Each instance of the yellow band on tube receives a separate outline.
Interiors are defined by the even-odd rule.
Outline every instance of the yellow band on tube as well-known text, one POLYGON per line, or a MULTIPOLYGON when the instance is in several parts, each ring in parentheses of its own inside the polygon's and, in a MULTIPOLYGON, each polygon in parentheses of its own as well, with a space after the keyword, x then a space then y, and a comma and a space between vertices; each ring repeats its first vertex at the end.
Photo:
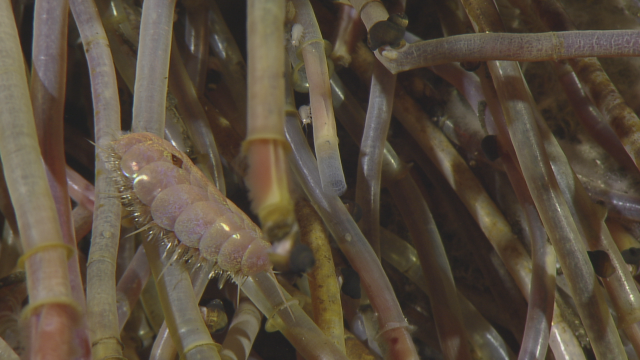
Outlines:
POLYGON ((24 269, 24 265, 27 260, 32 256, 36 254, 50 249, 57 248, 64 248, 67 252, 67 260, 71 259, 75 253, 75 248, 71 246, 64 243, 58 242, 47 243, 38 245, 32 248, 27 251, 19 258, 17 268, 24 269))
POLYGON ((73 308, 78 315, 82 314, 83 310, 73 299, 66 297, 52 297, 50 298, 44 299, 36 302, 30 303, 24 308, 21 314, 21 319, 26 320, 39 308, 46 305, 65 305, 73 308))

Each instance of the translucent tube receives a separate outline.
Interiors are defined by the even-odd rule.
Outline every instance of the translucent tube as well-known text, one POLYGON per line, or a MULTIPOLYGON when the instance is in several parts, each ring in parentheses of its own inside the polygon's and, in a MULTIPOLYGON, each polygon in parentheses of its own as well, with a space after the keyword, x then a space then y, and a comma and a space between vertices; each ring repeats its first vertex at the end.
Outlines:
POLYGON ((20 358, 6 342, 5 340, 0 337, 0 358, 7 360, 20 360, 20 358))
POLYGON ((150 276, 151 272, 144 248, 143 246, 139 247, 124 273, 118 282, 116 289, 117 306, 118 322, 121 333, 131 313, 131 311, 138 300, 142 291, 150 276))
POLYGON ((82 309, 72 296, 67 265, 72 250, 63 241, 55 207, 40 154, 21 48, 10 2, 0 2, 0 48, 2 52, 0 59, 0 122, 3 129, 0 133, 0 154, 4 168, 13 170, 4 172, 16 215, 25 254, 22 258, 27 272, 27 283, 30 302, 24 313, 29 322, 31 338, 31 354, 35 357, 55 356, 60 359, 69 359, 76 350, 73 344, 74 334, 82 309))
POLYGON ((302 356, 307 360, 320 359, 339 359, 346 360, 346 357, 330 339, 326 337, 301 308, 284 289, 280 288, 274 277, 264 272, 248 277, 241 286, 243 291, 268 319, 270 323, 283 333, 283 334, 302 356), (281 299, 283 294, 286 299, 281 299))
MULTIPOLYGON (((552 323, 549 344, 556 358, 579 359, 584 359, 584 355, 581 347, 576 337, 570 329, 567 323, 564 319, 557 302, 554 306, 552 323)), ((496 93, 490 78, 484 75, 482 68, 480 74, 484 92, 489 107, 494 116, 488 119, 487 127, 492 129, 491 133, 498 133, 498 137, 504 137, 503 129, 498 125, 505 122, 503 113, 498 101, 496 93), (493 119, 498 119, 501 121, 493 121, 493 119)), ((539 256, 539 263, 536 267, 537 271, 541 272, 544 261, 544 256, 539 256)), ((543 303, 545 293, 538 293, 536 300, 539 304, 543 303)), ((508 143, 510 156, 515 156, 515 151, 510 141, 508 143)), ((529 215, 533 223, 527 225, 531 229, 536 230, 535 218, 529 215)), ((517 175, 511 174, 515 181, 522 182, 521 175, 517 175)), ((508 171, 516 171, 510 168, 510 158, 505 161, 508 171)), ((529 348, 534 343, 530 342, 529 348)), ((531 288, 532 292, 537 290, 531 288)), ((517 171, 520 172, 519 165, 517 171)), ((538 353, 542 349, 538 348, 538 353)), ((534 296, 530 294, 526 296, 534 296)))
POLYGON ((69 194, 71 198, 79 204, 85 207, 85 208, 93 210, 95 199, 95 190, 93 184, 90 183, 79 174, 69 167, 67 165, 66 170, 67 185, 69 189, 69 194))
POLYGON ((234 121, 234 126, 237 126, 238 131, 241 136, 246 136, 247 103, 246 74, 246 64, 234 39, 225 22, 216 3, 210 1, 209 24, 211 31, 209 38, 211 51, 221 60, 222 69, 221 67, 222 76, 229 89, 231 95, 235 103, 238 114, 239 121, 234 121))
MULTIPOLYGON (((447 116, 445 125, 439 125, 444 133, 458 145, 466 149, 469 154, 478 154, 477 157, 486 159, 481 148, 481 143, 484 138, 491 129, 493 122, 491 112, 486 105, 485 97, 482 91, 480 80, 475 73, 464 70, 460 65, 453 63, 448 63, 429 67, 433 72, 444 79, 456 88, 464 97, 473 111, 475 116, 447 116), (447 122, 453 124, 453 130, 448 130, 446 126, 447 122), (480 124, 479 118, 484 118, 484 124, 480 124)), ((406 31, 405 36, 405 40, 410 43, 421 41, 418 37, 406 31)), ((448 102, 448 113, 452 113, 449 109, 460 112, 458 104, 448 102)), ((493 166, 499 159, 489 162, 493 166)), ((452 94, 453 101, 456 95, 452 94)))
POLYGON ((184 60, 185 66, 198 96, 203 95, 206 84, 206 74, 208 69, 209 51, 208 21, 209 13, 209 2, 205 1, 200 1, 192 3, 186 3, 186 16, 184 30, 185 34, 184 39, 187 48, 187 52, 184 60))
POLYGON ((249 356, 253 343, 261 325, 262 314, 250 300, 245 296, 241 296, 240 301, 234 315, 222 345, 223 350, 220 352, 221 360, 246 360, 249 356))
POLYGON ((380 257, 380 191, 383 154, 392 113, 396 76, 392 74, 379 62, 375 62, 366 119, 360 149, 356 188, 356 202, 362 207, 363 215, 359 225, 365 237, 371 245, 378 257, 380 257))
POLYGON ((152 360, 171 360, 175 359, 177 352, 176 348, 172 340, 168 330, 166 322, 163 322, 159 330, 151 350, 151 353, 149 359, 152 360))
POLYGON ((574 335, 571 329, 566 322, 554 322, 554 326, 552 326, 549 341, 549 345, 554 351, 553 353, 556 360, 578 360, 585 359, 584 352, 580 344, 574 335), (567 339, 572 341, 566 341, 567 339))
POLYGON ((325 222, 353 267, 361 275, 361 282, 371 301, 372 306, 378 314, 378 321, 381 329, 380 338, 386 345, 389 356, 394 359, 417 359, 416 349, 407 331, 407 324, 388 279, 384 273, 377 257, 338 197, 326 194, 322 189, 320 178, 315 165, 313 156, 303 136, 297 116, 288 116, 285 129, 290 143, 293 149, 293 155, 290 160, 293 168, 305 191, 313 201, 314 206, 325 222))
MULTIPOLYGON (((479 353, 481 359, 512 359, 511 352, 502 338, 491 325, 462 294, 458 292, 457 296, 462 314, 462 318, 470 339, 475 351, 479 353)), ((419 287, 423 291, 427 294, 427 283, 419 260, 417 251, 406 242, 399 238, 394 234, 383 228, 381 231, 381 246, 383 258, 399 270, 419 287)))
POLYGON ((76 242, 80 240, 90 232, 92 227, 93 221, 93 211, 87 209, 83 206, 78 206, 72 210, 72 219, 74 226, 74 231, 76 238, 76 242))
POLYGON ((627 336, 637 349, 640 349, 640 339, 637 327, 640 320, 640 296, 629 271, 604 222, 605 218, 604 212, 592 202, 583 187, 573 172, 565 155, 543 119, 538 114, 536 119, 546 150, 549 155, 550 163, 561 191, 568 204, 571 215, 578 226, 586 241, 587 248, 592 251, 605 251, 608 255, 609 261, 614 269, 614 273, 601 279, 610 297, 618 317, 620 327, 624 330, 627 336))
POLYGON ((524 213, 531 243, 532 271, 530 295, 528 301, 527 319, 519 356, 519 360, 541 360, 545 358, 549 342, 549 337, 554 307, 556 264, 556 257, 554 249, 547 241, 547 236, 524 179, 517 166, 508 153, 503 160, 510 180, 524 213))
MULTIPOLYGON (((56 208, 64 242, 72 248, 76 248, 76 240, 73 230, 68 190, 65 184, 65 167, 66 163, 64 147, 64 113, 67 71, 67 48, 69 5, 67 0, 54 0, 35 3, 32 52, 32 69, 30 81, 30 89, 36 128, 39 138, 40 148, 46 171, 49 184, 56 208)), ((69 277, 73 296, 76 302, 84 308, 86 306, 85 295, 77 253, 73 254, 68 264, 69 277)), ((84 342, 90 342, 86 324, 82 323, 84 342)))
POLYGON ((399 49, 388 49, 376 53, 376 57, 394 74, 418 68, 454 62, 499 60, 524 62, 558 60, 585 57, 613 57, 636 56, 640 55, 637 44, 640 40, 640 33, 636 30, 610 30, 608 31, 573 31, 530 34, 490 33, 458 35, 438 39, 423 41, 405 46, 399 49), (582 46, 587 42, 592 46, 582 46))
POLYGON ((136 54, 129 46, 127 41, 136 40, 133 44, 137 45, 138 38, 134 37, 128 20, 128 16, 125 12, 121 1, 117 0, 98 0, 97 2, 102 18, 103 25, 112 51, 112 59, 117 69, 130 91, 133 92, 135 82, 136 60, 136 54))
POLYGON ((544 151, 538 131, 535 127, 535 119, 531 108, 522 105, 522 99, 529 101, 522 76, 516 64, 504 62, 490 62, 489 67, 504 110, 508 128, 524 175, 543 222, 555 249, 565 274, 569 280, 572 293, 582 320, 589 335, 595 352, 599 358, 624 359, 626 356, 612 320, 604 301, 603 295, 597 284, 594 272, 586 255, 586 249, 576 225, 571 218, 569 210, 553 175, 549 161, 544 151))
POLYGON ((513 233, 510 226, 502 214, 464 161, 446 138, 427 117, 418 104, 405 93, 397 92, 394 114, 415 139, 451 185, 494 247, 518 285, 523 294, 528 294, 530 286, 531 263, 527 252, 513 233))
POLYGON ((589 194, 592 199, 602 201, 608 210, 608 215, 613 217, 629 219, 635 221, 640 221, 640 197, 633 194, 628 194, 608 188, 595 181, 589 179, 582 176, 578 175, 580 182, 584 185, 585 189, 589 194))
POLYGON ((144 3, 140 28, 140 37, 136 68, 136 76, 134 92, 133 117, 132 132, 149 132, 162 137, 164 132, 166 97, 167 92, 170 54, 172 34, 174 11, 176 0, 149 0, 144 3))
POLYGON ((171 61, 169 69, 170 78, 169 83, 171 91, 177 99, 177 105, 181 115, 190 134, 196 149, 199 153, 206 156, 205 164, 208 171, 211 175, 216 186, 224 196, 226 192, 221 160, 211 128, 206 115, 199 101, 194 85, 191 81, 179 53, 178 48, 174 40, 174 45, 171 49, 171 61))
POLYGON ((296 11, 295 22, 301 24, 304 29, 304 38, 298 50, 302 53, 309 85, 309 90, 313 121, 313 127, 315 150, 322 188, 329 194, 342 195, 346 190, 346 186, 338 146, 338 142, 329 81, 330 76, 324 48, 324 43, 312 7, 308 0, 293 0, 296 11))
MULTIPOLYGON (((541 221, 533 200, 519 166, 512 157, 512 152, 506 151, 502 157, 509 180, 513 188, 524 215, 526 227, 531 244, 532 272, 531 281, 531 288, 529 292, 527 318, 524 334, 519 355, 519 360, 545 358, 547 349, 549 345, 549 336, 554 310, 556 259, 555 251, 547 240, 547 235, 541 221)), ((499 131, 493 117, 504 121, 504 114, 496 105, 495 92, 485 83, 491 110, 496 113, 485 120, 488 128, 492 129, 491 133, 498 136, 500 144, 510 144, 510 139, 505 131, 499 131)), ((479 72, 480 76, 487 75, 483 67, 479 72)), ((559 351, 554 346, 554 353, 559 351)))
POLYGON ((434 220, 429 209, 416 184, 412 181, 409 175, 393 183, 389 189, 409 230, 421 262, 433 316, 436 324, 441 349, 446 359, 471 359, 468 335, 464 326, 456 289, 448 260, 434 220))
POLYGON ((165 321, 169 330, 174 344, 177 348, 180 356, 188 360, 205 358, 219 360, 218 345, 213 341, 205 325, 197 305, 198 301, 194 292, 194 287, 183 263, 170 256, 163 258, 158 245, 150 241, 143 241, 152 272, 156 281, 159 295, 165 317, 165 321))
MULTIPOLYGON (((168 360, 175 359, 177 351, 175 344, 172 340, 172 337, 175 332, 170 336, 169 332, 168 323, 165 319, 158 331, 158 334, 152 348, 150 359, 157 360, 168 360)), ((197 304, 199 300, 202 296, 212 272, 212 263, 208 262, 198 264, 192 271, 190 282, 191 282, 197 311, 200 314, 197 304)), ((183 325, 189 326, 189 324, 193 319, 190 320, 186 315, 193 316, 193 305, 187 312, 181 311, 180 316, 184 316, 181 321, 183 321, 183 325)), ((197 351, 190 355, 197 358, 202 353, 208 354, 211 349, 205 348, 197 351)), ((209 345, 206 341, 207 337, 199 333, 200 340, 205 340, 204 345, 209 345)), ((197 341, 189 338, 185 338, 186 341, 194 342, 197 347, 197 341)), ((214 342, 215 349, 219 350, 220 346, 214 342)), ((196 331, 200 332, 199 325, 196 331)), ((186 285, 180 284, 181 287, 186 285)))
MULTIPOLYGON (((370 294, 376 294, 371 302, 376 312, 385 311, 387 316, 379 320, 381 329, 385 328, 384 322, 396 322, 402 315, 398 316, 397 301, 394 294, 389 290, 387 281, 381 282, 376 281, 387 277, 378 277, 380 264, 365 239, 361 237, 359 230, 346 210, 339 198, 328 196, 321 191, 315 191, 313 201, 322 201, 324 208, 330 210, 318 211, 325 222, 330 224, 329 229, 336 237, 342 239, 347 236, 347 244, 342 243, 341 247, 354 267, 361 266, 361 270, 355 269, 361 274, 361 280, 369 282, 367 286, 373 286, 373 291, 366 290, 370 294), (337 237, 336 234, 344 234, 343 237, 337 237), (365 260, 363 254, 367 255, 365 260)), ((335 73, 332 77, 332 95, 338 112, 345 116, 360 120, 360 126, 353 126, 354 122, 343 122, 354 139, 361 140, 362 128, 364 123, 365 115, 363 111, 343 86, 335 73)), ((303 137, 296 111, 296 116, 288 116, 286 124, 286 130, 294 151, 298 151, 298 164, 312 163, 302 169, 306 172, 310 172, 311 180, 315 179, 311 185, 305 182, 307 189, 313 189, 313 184, 319 184, 318 174, 313 171, 313 157, 307 144, 303 137)), ((404 175, 406 168, 397 157, 389 156, 392 151, 390 145, 386 142, 385 147, 383 166, 383 177, 387 182, 404 175)), ((390 354, 399 358, 410 358, 413 345, 412 340, 406 340, 406 335, 396 331, 406 343, 399 343, 396 349, 391 348, 390 354)), ((289 105, 293 101, 291 92, 287 99, 289 105)), ((389 335, 385 340, 394 340, 389 335)))
POLYGON ((377 22, 386 21, 389 15, 384 5, 381 1, 371 0, 353 0, 351 3, 359 15, 368 31, 373 25, 375 25, 377 22))
MULTIPOLYGON (((584 189, 571 169, 565 156, 540 115, 536 112, 536 119, 561 190, 569 206, 572 215, 584 236, 591 251, 600 250, 608 253, 608 259, 615 272, 602 280, 610 296, 619 319, 620 325, 633 345, 636 351, 640 351, 640 334, 638 330, 640 313, 640 295, 621 255, 616 247, 604 222, 605 215, 590 201, 584 189)), ((626 106, 595 58, 570 61, 576 71, 581 72, 581 80, 587 84, 592 96, 615 129, 629 154, 636 159, 635 140, 629 142, 629 133, 635 133, 639 123, 637 116, 626 106), (601 72, 601 76, 595 75, 601 72)), ((573 29, 573 26, 562 8, 554 1, 543 1, 535 4, 535 9, 548 26, 554 29, 573 29)), ((629 161, 619 142, 614 140, 605 141, 607 131, 601 130, 598 135, 600 141, 626 165, 629 161)), ((565 90, 575 103, 579 97, 585 97, 575 79, 575 74, 572 79, 565 74, 561 79, 565 90)), ((597 110, 585 111, 590 116, 591 122, 586 122, 585 127, 593 129, 593 127, 608 127, 598 118, 593 119, 592 113, 597 110)), ((587 104, 576 104, 584 107, 593 106, 587 98, 587 104)))
MULTIPOLYGON (((418 141, 423 149, 431 158, 453 188, 458 194, 485 233, 503 261, 508 271, 512 275, 525 298, 529 297, 530 285, 531 261, 520 243, 511 232, 508 224, 489 197, 452 146, 427 118, 418 105, 406 93, 397 92, 395 101, 394 114, 409 130, 411 134, 416 136, 418 141), (436 153, 435 148, 441 150, 436 153)), ((556 331, 556 339, 554 353, 564 351, 566 347, 572 349, 577 342, 571 332, 561 331, 556 331)), ((559 315, 554 320, 554 326, 568 326, 559 315)), ((365 69, 358 69, 361 79, 367 76, 365 69)), ((360 53, 354 55, 354 64, 357 56, 364 56, 360 53)), ((553 313, 560 314, 557 306, 553 313)), ((357 61, 364 62, 363 58, 357 61)))
MULTIPOLYGON (((476 351, 486 354, 492 354, 488 358, 496 359, 505 358, 507 353, 504 342, 495 331, 485 334, 491 326, 476 311, 473 315, 467 305, 471 305, 465 300, 460 300, 465 321, 474 319, 473 326, 465 322, 471 340, 476 351), (485 335, 492 338, 486 340, 485 335), (484 323, 479 324, 480 320, 484 323)), ((381 243, 381 253, 386 260, 390 262, 427 292, 426 283, 422 269, 419 265, 417 253, 405 242, 389 241, 390 234, 386 230, 382 229, 386 242, 381 243)), ((344 87, 338 77, 334 75, 331 80, 333 94, 337 117, 353 138, 357 141, 364 125, 365 114, 352 96, 344 87)), ((394 184, 393 187, 403 186, 397 182, 402 180, 401 176, 406 170, 406 166, 400 160, 387 142, 384 149, 383 176, 388 184, 394 184)))

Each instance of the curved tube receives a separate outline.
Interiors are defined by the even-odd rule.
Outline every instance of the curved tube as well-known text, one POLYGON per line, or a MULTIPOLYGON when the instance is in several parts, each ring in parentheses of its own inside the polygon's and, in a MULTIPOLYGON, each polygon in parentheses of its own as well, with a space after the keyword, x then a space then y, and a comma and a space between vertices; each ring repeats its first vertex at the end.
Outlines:
POLYGON ((417 359, 417 353, 412 340, 407 331, 407 324, 391 286, 374 252, 362 234, 339 198, 334 195, 329 195, 323 191, 314 158, 302 133, 297 116, 287 116, 285 127, 286 133, 293 150, 293 154, 290 159, 294 171, 308 196, 313 200, 314 206, 323 219, 353 267, 361 276, 361 283, 369 295, 373 308, 377 313, 381 331, 380 337, 388 346, 389 356, 394 359, 417 359))
POLYGON ((529 34, 490 33, 457 35, 439 39, 417 42, 398 49, 387 49, 380 52, 375 52, 377 58, 394 74, 418 68, 454 62, 499 60, 524 62, 558 60, 585 57, 613 57, 640 56, 640 32, 636 30, 612 30, 607 32, 597 31, 572 31, 529 34), (583 46, 586 42, 592 46, 583 46))

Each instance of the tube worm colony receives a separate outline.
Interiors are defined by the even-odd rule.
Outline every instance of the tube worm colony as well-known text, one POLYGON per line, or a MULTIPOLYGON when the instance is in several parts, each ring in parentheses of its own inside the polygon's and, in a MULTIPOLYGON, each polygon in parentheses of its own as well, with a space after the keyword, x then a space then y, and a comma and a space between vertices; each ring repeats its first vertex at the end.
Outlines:
POLYGON ((296 359, 420 359, 544 359, 637 359, 640 355, 640 295, 637 282, 640 263, 640 192, 639 151, 640 7, 635 1, 477 0, 417 1, 227 0, 36 0, 0 0, 0 212, 3 218, 0 251, 0 358, 171 359, 296 359))

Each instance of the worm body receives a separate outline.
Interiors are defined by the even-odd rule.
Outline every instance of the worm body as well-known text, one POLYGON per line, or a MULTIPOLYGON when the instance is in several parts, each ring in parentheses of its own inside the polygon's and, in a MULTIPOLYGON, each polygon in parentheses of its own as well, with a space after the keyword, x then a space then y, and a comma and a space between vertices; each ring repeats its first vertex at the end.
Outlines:
POLYGON ((207 260, 216 262, 219 271, 228 273, 235 279, 270 270, 271 266, 268 259, 269 244, 261 238, 260 229, 239 209, 221 193, 191 161, 188 157, 168 142, 149 133, 137 133, 124 136, 112 143, 110 164, 119 183, 121 198, 127 209, 132 212, 138 228, 148 227, 151 234, 160 236, 170 246, 185 247, 207 260))

